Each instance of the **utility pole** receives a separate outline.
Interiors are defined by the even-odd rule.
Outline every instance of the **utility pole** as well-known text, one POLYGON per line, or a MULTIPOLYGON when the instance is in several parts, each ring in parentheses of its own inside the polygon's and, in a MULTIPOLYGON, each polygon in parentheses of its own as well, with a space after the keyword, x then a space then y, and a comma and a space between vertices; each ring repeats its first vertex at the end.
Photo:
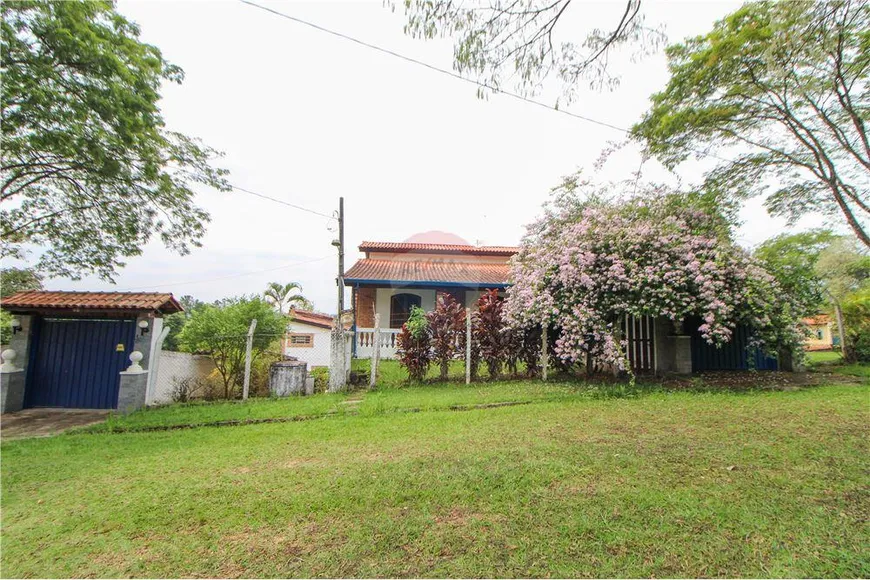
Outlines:
POLYGON ((338 248, 338 274, 336 281, 338 288, 338 307, 335 325, 332 331, 331 346, 329 384, 328 392, 338 392, 346 389, 346 376, 347 372, 346 361, 345 338, 341 318, 344 307, 344 280, 343 276, 344 264, 344 210, 343 197, 339 197, 338 221, 339 237, 331 243, 338 248))
POLYGON ((338 286, 338 312, 339 324, 341 327, 341 318, 344 307, 344 280, 343 276, 344 266, 344 208, 343 197, 339 197, 339 203, 338 226, 339 233, 338 244, 338 276, 337 280, 338 286))

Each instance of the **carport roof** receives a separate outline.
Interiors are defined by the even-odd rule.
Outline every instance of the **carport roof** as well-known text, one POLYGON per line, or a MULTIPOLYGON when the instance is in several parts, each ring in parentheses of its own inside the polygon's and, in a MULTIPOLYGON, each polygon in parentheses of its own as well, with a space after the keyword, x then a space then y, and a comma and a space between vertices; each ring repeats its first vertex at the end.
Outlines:
POLYGON ((60 310, 157 311, 166 314, 184 311, 182 307, 171 293, 90 292, 40 291, 27 291, 14 294, 2 300, 2 308, 10 310, 60 310))

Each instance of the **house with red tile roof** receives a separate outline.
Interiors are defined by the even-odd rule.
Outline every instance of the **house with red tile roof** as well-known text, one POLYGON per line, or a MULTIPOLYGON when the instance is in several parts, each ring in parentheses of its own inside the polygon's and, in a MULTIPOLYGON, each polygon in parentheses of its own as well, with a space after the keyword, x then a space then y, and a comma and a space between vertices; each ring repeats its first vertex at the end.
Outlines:
POLYGON ((807 351, 832 350, 835 343, 833 331, 833 325, 830 315, 824 314, 819 314, 815 316, 803 319, 803 323, 808 327, 810 335, 805 340, 804 346, 807 351))
POLYGON ((430 234, 403 242, 363 241, 358 250, 365 256, 344 273, 344 283, 351 288, 355 330, 357 335, 357 356, 366 356, 358 350, 367 349, 371 332, 375 325, 375 313, 380 317, 380 327, 384 332, 387 350, 391 350, 394 345, 394 336, 407 320, 412 306, 418 306, 428 311, 434 309, 438 294, 449 294, 468 307, 473 307, 482 292, 489 289, 503 291, 508 285, 510 258, 518 251, 517 247, 472 245, 453 235, 445 234, 434 236, 430 234))
POLYGON ((331 331, 335 322, 335 317, 327 314, 291 308, 287 330, 284 341, 284 354, 308 363, 310 368, 319 367, 328 367, 330 360, 330 349, 331 331))

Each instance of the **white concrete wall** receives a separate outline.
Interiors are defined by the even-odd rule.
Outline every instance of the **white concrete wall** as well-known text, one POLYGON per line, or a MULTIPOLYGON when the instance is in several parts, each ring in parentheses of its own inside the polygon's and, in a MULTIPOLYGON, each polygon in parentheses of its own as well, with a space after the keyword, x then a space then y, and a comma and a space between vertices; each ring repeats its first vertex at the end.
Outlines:
POLYGON ((157 377, 154 385, 149 394, 146 405, 172 403, 171 395, 176 381, 188 378, 207 378, 216 368, 212 359, 207 355, 196 355, 188 353, 168 351, 161 351, 157 377))
POLYGON ((313 335, 313 346, 295 347, 285 345, 284 351, 285 355, 294 357, 301 361, 307 362, 309 369, 318 366, 329 366, 330 362, 330 329, 320 327, 307 324, 297 321, 293 321, 288 324, 287 333, 304 333, 313 335))

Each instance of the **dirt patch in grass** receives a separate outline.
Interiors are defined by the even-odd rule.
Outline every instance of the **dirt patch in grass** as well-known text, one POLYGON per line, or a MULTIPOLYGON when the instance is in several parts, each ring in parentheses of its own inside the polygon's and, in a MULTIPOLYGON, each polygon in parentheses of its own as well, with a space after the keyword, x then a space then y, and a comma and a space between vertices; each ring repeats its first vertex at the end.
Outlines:
POLYGON ((741 391, 761 389, 766 390, 791 390, 797 388, 836 384, 860 384, 859 380, 853 377, 829 373, 812 373, 808 372, 794 373, 774 371, 716 371, 699 373, 689 376, 670 375, 659 381, 652 378, 643 378, 639 381, 645 383, 659 382, 667 388, 684 389, 702 388, 724 390, 737 390, 741 391))

